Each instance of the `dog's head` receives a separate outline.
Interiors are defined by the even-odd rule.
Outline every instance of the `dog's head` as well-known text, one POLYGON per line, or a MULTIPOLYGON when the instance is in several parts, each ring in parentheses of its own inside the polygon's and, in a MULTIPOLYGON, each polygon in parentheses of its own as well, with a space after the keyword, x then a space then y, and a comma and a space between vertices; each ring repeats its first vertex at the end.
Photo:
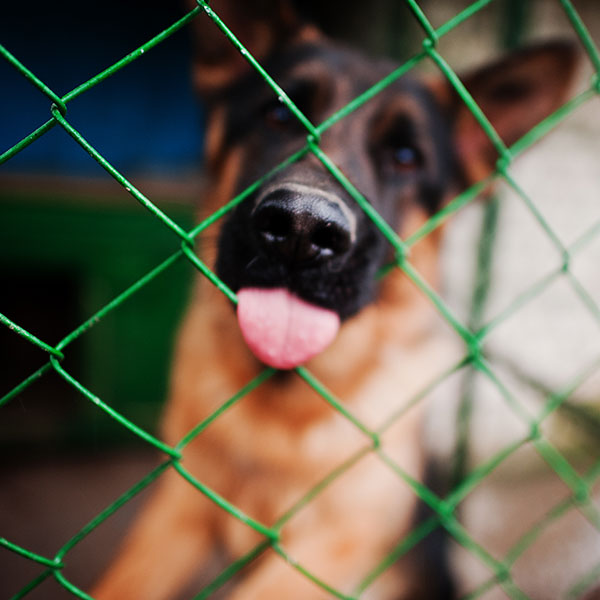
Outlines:
MULTIPOLYGON (((240 324, 250 346, 262 361, 288 369, 320 351, 336 333, 338 324, 357 313, 378 296, 378 271, 393 256, 390 245, 372 220, 314 151, 310 151, 262 181, 225 219, 220 232, 216 269, 220 278, 240 296, 240 324)), ((402 233, 408 213, 432 214, 465 185, 490 173, 499 156, 484 132, 445 77, 421 79, 411 75, 396 80, 366 102, 321 132, 318 147, 394 230, 402 233)), ((306 145, 308 132, 304 125, 207 17, 198 23, 195 79, 209 109, 206 158, 221 190, 220 203, 254 183, 306 145)), ((311 26, 303 23, 285 2, 228 3, 224 0, 211 5, 312 124, 318 125, 395 70, 396 65, 386 60, 375 60, 329 41, 311 26)), ((463 77, 462 81, 504 142, 509 146, 562 103, 575 69, 576 54, 572 45, 556 41, 525 50, 463 77)))

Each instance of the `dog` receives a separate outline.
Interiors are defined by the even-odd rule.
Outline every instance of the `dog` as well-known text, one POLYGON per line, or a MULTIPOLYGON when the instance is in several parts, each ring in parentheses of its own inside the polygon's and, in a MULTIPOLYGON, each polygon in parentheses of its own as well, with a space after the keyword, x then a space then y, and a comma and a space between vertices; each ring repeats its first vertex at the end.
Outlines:
MULTIPOLYGON (((109 569, 90 594, 98 600, 162 600, 176 598, 218 554, 230 563, 258 546, 262 551, 228 585, 226 597, 235 600, 306 600, 330 597, 334 592, 349 595, 412 528, 418 497, 410 483, 422 481, 426 461, 421 436, 423 402, 406 405, 449 365, 436 331, 434 306, 399 267, 381 277, 382 270, 399 259, 381 230, 334 177, 314 148, 275 172, 274 168, 307 144, 307 129, 206 15, 196 17, 194 83, 207 108, 206 163, 212 181, 201 206, 210 215, 250 186, 252 191, 218 222, 216 257, 202 247, 199 254, 237 298, 237 306, 201 274, 180 330, 162 428, 164 440, 173 446, 270 365, 263 379, 182 447, 182 467, 202 484, 267 529, 276 525, 313 487, 335 472, 330 482, 278 528, 278 538, 259 546, 267 538, 216 504, 172 468, 163 474, 109 569), (331 394, 329 403, 311 386, 313 376, 331 394)), ((314 143, 400 237, 407 238, 460 191, 493 172, 499 154, 444 75, 399 78, 323 132, 314 143)), ((214 1, 212 7, 312 124, 319 124, 398 67, 389 60, 374 59, 332 41, 300 17, 287 1, 236 2, 214 1)), ((577 60, 573 44, 560 41, 529 47, 460 78, 504 143, 510 145, 562 104, 571 84, 577 60)), ((375 600, 416 598, 410 572, 392 565, 360 595, 375 600)), ((412 246, 408 262, 432 288, 436 287, 441 227, 412 246)))

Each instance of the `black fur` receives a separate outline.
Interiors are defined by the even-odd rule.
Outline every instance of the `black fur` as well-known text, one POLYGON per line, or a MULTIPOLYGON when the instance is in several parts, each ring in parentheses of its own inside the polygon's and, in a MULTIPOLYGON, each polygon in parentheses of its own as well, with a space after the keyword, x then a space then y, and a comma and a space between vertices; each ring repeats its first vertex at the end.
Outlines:
MULTIPOLYGON (((235 291, 247 286, 268 287, 284 286, 304 299, 337 312, 344 320, 373 300, 377 290, 377 272, 391 256, 389 246, 377 228, 315 157, 310 154, 274 177, 228 216, 221 232, 217 264, 218 275, 235 291), (265 252, 249 223, 256 202, 265 187, 299 182, 337 196, 355 215, 357 224, 356 237, 351 249, 343 257, 317 264, 287 264, 276 255, 265 252)), ((409 202, 418 202, 430 212, 436 211, 456 171, 449 127, 429 91, 419 82, 403 77, 325 132, 321 141, 322 148, 390 225, 397 229, 401 223, 403 210, 409 202), (404 99, 416 110, 394 108, 404 99)), ((375 61, 348 49, 330 43, 292 47, 265 63, 268 70, 313 124, 318 124, 393 70, 394 65, 386 61, 375 61), (302 67, 302 76, 294 74, 298 66, 302 67)), ((242 190, 305 144, 307 132, 255 72, 251 72, 225 93, 228 115, 225 139, 228 147, 243 145, 246 153, 237 191, 242 190)))

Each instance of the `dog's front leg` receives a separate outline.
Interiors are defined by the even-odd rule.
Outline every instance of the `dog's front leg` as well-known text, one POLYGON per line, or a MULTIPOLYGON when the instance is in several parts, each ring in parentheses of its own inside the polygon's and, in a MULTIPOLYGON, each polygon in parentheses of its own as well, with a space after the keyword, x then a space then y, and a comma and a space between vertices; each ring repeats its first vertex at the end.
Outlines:
MULTIPOLYGON (((383 555, 381 546, 373 541, 372 532, 367 532, 361 527, 353 528, 341 523, 315 523, 315 528, 306 528, 299 539, 290 540, 282 545, 288 560, 274 550, 269 550, 247 577, 242 580, 227 599, 232 600, 323 600, 334 597, 300 570, 305 568, 325 584, 342 593, 350 594, 354 588, 367 573, 369 565, 375 566, 378 557, 383 555)), ((369 589, 368 598, 374 600, 387 600, 401 597, 402 583, 392 569, 379 579, 375 587, 369 589)))
POLYGON ((175 472, 167 472, 159 483, 159 487, 144 508, 125 540, 119 554, 90 595, 97 600, 165 600, 174 598, 178 591, 197 573, 205 566, 213 545, 211 540, 214 521, 214 506, 186 481, 175 472))

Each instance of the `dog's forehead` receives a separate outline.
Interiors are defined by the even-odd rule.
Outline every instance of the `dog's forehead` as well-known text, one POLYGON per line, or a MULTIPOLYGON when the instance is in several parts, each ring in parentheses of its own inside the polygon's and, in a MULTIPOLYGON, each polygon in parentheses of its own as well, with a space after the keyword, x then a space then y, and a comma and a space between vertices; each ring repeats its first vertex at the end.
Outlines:
MULTIPOLYGON (((285 88, 286 83, 296 80, 313 80, 334 89, 338 98, 347 102, 357 97, 392 72, 398 65, 387 59, 375 58, 351 48, 326 40, 326 42, 301 44, 289 48, 279 56, 273 67, 273 73, 285 88)), ((379 96, 385 98, 394 95, 409 95, 422 86, 416 78, 402 77, 383 90, 379 96)))

